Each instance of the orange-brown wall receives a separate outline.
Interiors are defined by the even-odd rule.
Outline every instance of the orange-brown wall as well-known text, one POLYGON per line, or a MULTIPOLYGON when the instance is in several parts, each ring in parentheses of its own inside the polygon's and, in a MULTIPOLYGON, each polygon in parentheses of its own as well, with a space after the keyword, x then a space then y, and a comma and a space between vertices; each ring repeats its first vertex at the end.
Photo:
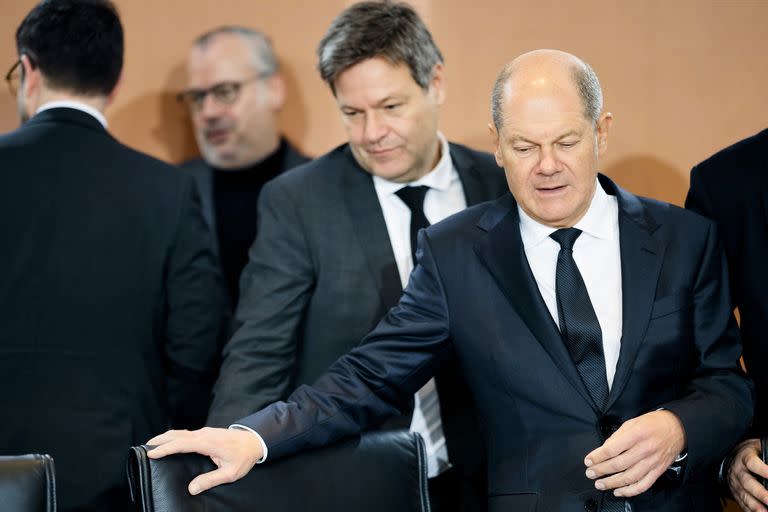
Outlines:
MULTIPOLYGON (((442 129, 449 138, 483 149, 491 148, 487 131, 489 91, 498 68, 520 52, 540 47, 553 47, 570 51, 588 60, 601 76, 607 107, 616 116, 604 171, 635 192, 678 203, 684 199, 690 167, 716 150, 768 125, 768 3, 764 0, 662 0, 502 1, 422 0, 412 2, 425 18, 447 60, 448 98, 443 110, 442 129)), ((216 0, 116 0, 126 28, 126 62, 123 82, 116 101, 107 113, 113 133, 124 142, 164 159, 177 162, 197 152, 184 113, 172 99, 173 92, 184 86, 183 62, 189 43, 200 32, 225 22, 255 26, 271 34, 288 76, 292 98, 283 115, 284 128, 290 138, 311 155, 319 155, 345 139, 332 96, 316 74, 314 48, 333 16, 352 2, 337 0, 216 0)), ((0 6, 0 62, 10 66, 15 57, 14 28, 35 2, 31 0, 4 0, 0 6)), ((14 100, 3 92, 0 96, 0 132, 17 126, 14 100)))

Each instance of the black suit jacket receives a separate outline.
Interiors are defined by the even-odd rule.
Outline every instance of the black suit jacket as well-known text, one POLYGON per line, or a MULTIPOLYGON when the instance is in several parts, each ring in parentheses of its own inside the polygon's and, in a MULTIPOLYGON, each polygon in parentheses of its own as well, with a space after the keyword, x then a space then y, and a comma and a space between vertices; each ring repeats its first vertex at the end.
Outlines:
POLYGON ((768 435, 768 347, 765 322, 768 316, 768 129, 719 152, 693 168, 686 206, 716 221, 722 236, 728 260, 734 306, 739 308, 741 331, 744 347, 744 358, 748 371, 755 382, 756 404, 754 423, 755 435, 768 435))
POLYGON ((48 452, 55 458, 60 510, 127 511, 124 463, 127 448, 171 427, 192 427, 202 424, 210 396, 218 338, 224 333, 223 290, 192 179, 174 168, 120 144, 91 116, 75 109, 59 108, 39 113, 19 129, 0 138, 0 239, 4 245, 0 255, 0 391, 0 453, 48 452))
POLYGON ((517 205, 510 195, 452 216, 420 233, 420 260, 397 307, 393 308, 361 346, 339 360, 312 386, 302 386, 285 402, 279 402, 240 421, 264 436, 271 459, 334 440, 395 412, 401 403, 428 379, 445 352, 456 354, 478 407, 486 438, 488 466, 488 503, 490 512, 600 510, 601 495, 586 477, 582 459, 624 421, 663 406, 678 415, 686 431, 688 459, 681 479, 661 479, 648 492, 630 500, 633 512, 720 510, 715 480, 717 463, 748 426, 752 407, 750 384, 737 365, 741 348, 728 297, 726 270, 712 222, 679 208, 629 194, 601 176, 605 190, 618 197, 623 301, 623 331, 619 361, 606 412, 596 411, 531 275, 520 237, 517 205))
MULTIPOLYGON (((259 234, 250 252, 250 260, 241 277, 241 295, 236 317, 239 328, 224 350, 224 363, 215 388, 209 423, 223 426, 272 402, 285 398, 299 385, 313 382, 340 356, 355 347, 397 301, 402 289, 386 226, 371 175, 358 166, 346 144, 310 163, 285 173, 265 185, 261 193, 259 211, 259 234)), ((476 421, 468 406, 469 394, 461 376, 455 371, 447 370, 436 379, 450 459, 463 472, 477 474, 482 450, 468 440, 477 429, 476 421)), ((507 189, 503 174, 489 154, 477 152, 452 143, 449 152, 462 182, 468 205, 498 197, 507 189)))

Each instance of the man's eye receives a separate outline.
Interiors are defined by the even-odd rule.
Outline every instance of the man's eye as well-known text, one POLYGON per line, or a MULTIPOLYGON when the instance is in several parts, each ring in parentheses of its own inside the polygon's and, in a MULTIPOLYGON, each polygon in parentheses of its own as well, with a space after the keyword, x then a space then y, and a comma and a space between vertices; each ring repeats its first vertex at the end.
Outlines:
POLYGON ((523 154, 528 153, 534 148, 530 147, 517 147, 513 149, 518 153, 523 154))
POLYGON ((347 117, 353 117, 359 114, 360 113, 356 111, 342 110, 343 115, 347 117))
POLYGON ((570 141, 568 142, 561 142, 559 143, 560 147, 568 149, 567 148, 575 147, 576 143, 575 141, 570 141))
POLYGON ((394 110, 401 106, 403 104, 397 103, 395 104, 388 104, 383 107, 387 110, 394 110))

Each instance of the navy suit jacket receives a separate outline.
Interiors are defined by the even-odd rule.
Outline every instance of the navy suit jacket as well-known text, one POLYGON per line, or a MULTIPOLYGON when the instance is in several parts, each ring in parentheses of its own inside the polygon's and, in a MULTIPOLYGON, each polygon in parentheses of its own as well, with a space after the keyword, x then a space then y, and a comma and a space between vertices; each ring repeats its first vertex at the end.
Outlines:
POLYGON ((455 352, 475 400, 486 436, 489 511, 571 511, 601 503, 601 496, 584 474, 583 458, 624 421, 663 406, 678 415, 686 431, 688 458, 683 474, 677 480, 661 479, 649 491, 629 501, 634 511, 720 510, 715 480, 718 462, 746 429, 751 417, 751 388, 738 363, 741 347, 728 296, 726 269, 712 222, 674 206, 628 194, 601 175, 602 187, 618 197, 623 295, 623 334, 619 362, 606 411, 595 409, 531 275, 520 238, 517 206, 511 195, 469 209, 420 232, 420 260, 401 299, 359 348, 339 359, 312 387, 302 386, 287 401, 277 403, 240 421, 264 436, 271 459, 336 440, 390 414, 434 373, 441 354, 455 352))

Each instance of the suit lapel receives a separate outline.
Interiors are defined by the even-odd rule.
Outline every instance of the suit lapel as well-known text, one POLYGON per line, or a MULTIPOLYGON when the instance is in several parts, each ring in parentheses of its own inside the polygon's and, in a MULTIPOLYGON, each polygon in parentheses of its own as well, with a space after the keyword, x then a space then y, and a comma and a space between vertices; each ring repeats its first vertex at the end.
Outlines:
POLYGON ((659 226, 636 197, 622 190, 605 177, 601 176, 601 182, 608 193, 617 195, 619 210, 619 227, 622 280, 622 333, 620 353, 607 407, 610 408, 620 395, 626 385, 649 322, 665 248, 653 235, 659 226))
POLYGON ((363 254, 379 290, 383 308, 382 315, 399 300, 402 290, 398 271, 380 204, 370 174, 358 167, 347 147, 345 154, 349 168, 343 177, 344 196, 348 213, 363 254))
POLYGON ((514 309, 524 322, 530 331, 548 353, 563 374, 593 408, 594 404, 576 369, 557 328, 541 296, 527 260, 520 235, 517 206, 511 195, 506 195, 497 201, 477 225, 488 233, 475 244, 475 252, 494 278, 514 309))
POLYGON ((460 178, 464 192, 467 206, 471 206, 490 199, 490 197, 482 180, 479 174, 475 169, 472 160, 457 146, 449 144, 452 162, 460 178))

